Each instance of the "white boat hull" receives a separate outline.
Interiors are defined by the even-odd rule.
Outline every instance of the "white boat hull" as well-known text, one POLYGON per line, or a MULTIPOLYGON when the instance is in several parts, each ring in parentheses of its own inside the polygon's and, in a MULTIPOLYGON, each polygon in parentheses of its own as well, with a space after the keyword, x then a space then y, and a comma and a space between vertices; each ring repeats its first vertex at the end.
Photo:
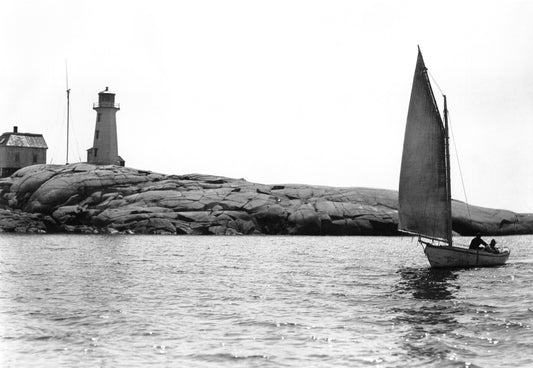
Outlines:
POLYGON ((511 252, 507 250, 497 254, 488 252, 484 250, 476 250, 450 246, 437 246, 426 244, 425 245, 424 251, 432 268, 438 268, 469 267, 481 267, 496 266, 505 264, 511 252))

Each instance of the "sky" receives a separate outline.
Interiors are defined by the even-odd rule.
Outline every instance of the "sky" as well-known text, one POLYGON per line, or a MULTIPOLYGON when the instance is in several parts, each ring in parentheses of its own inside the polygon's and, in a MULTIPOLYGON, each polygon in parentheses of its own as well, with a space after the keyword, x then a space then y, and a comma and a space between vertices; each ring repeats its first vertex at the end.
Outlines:
POLYGON ((96 116, 92 105, 107 85, 122 108, 117 114, 119 153, 129 167, 169 174, 200 173, 232 177, 265 184, 299 183, 318 185, 397 189, 405 125, 418 44, 430 73, 436 79, 435 94, 441 100, 439 88, 447 95, 454 141, 452 147, 452 197, 479 206, 533 213, 533 3, 527 0, 443 1, 376 0, 362 1, 183 1, 19 0, 2 2, 0 22, 0 130, 7 133, 16 124, 21 132, 42 133, 48 145, 48 163, 63 164, 66 160, 66 74, 70 90, 70 162, 86 161, 86 150, 92 146, 96 116))

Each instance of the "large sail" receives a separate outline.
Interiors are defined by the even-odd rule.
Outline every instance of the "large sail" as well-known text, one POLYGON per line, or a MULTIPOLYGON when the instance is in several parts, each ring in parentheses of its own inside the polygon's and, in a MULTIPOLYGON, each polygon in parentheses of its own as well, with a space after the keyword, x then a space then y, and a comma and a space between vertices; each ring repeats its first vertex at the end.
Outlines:
POLYGON ((445 131, 428 78, 422 55, 419 50, 412 88, 405 133, 399 188, 399 230, 422 235, 431 238, 448 240, 448 231, 451 220, 449 213, 446 184, 445 137, 445 131))

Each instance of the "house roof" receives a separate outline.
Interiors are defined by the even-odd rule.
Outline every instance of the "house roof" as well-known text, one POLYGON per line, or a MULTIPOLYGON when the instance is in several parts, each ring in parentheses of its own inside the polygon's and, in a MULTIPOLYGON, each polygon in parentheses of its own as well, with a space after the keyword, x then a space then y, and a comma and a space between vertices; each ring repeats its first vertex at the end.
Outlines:
POLYGON ((48 147, 46 143, 42 134, 23 133, 19 133, 9 132, 10 133, 5 133, 0 136, 0 146, 22 147, 31 148, 42 148, 47 149, 48 147))

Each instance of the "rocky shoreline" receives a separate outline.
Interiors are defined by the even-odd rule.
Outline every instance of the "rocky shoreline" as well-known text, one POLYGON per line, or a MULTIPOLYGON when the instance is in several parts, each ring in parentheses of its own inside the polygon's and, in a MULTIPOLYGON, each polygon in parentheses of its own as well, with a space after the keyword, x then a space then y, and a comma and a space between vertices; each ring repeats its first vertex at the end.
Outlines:
MULTIPOLYGON (((0 179, 0 231, 27 233, 86 233, 235 235, 397 235, 397 191, 363 188, 345 188, 292 184, 272 185, 252 183, 245 180, 199 174, 181 175, 167 175, 117 166, 98 166, 79 163, 67 165, 36 165, 24 168, 7 178, 0 179)), ((471 221, 466 204, 453 200, 453 230, 460 235, 471 235, 477 232, 489 235, 533 234, 533 214, 519 214, 509 211, 470 206, 471 221)))

